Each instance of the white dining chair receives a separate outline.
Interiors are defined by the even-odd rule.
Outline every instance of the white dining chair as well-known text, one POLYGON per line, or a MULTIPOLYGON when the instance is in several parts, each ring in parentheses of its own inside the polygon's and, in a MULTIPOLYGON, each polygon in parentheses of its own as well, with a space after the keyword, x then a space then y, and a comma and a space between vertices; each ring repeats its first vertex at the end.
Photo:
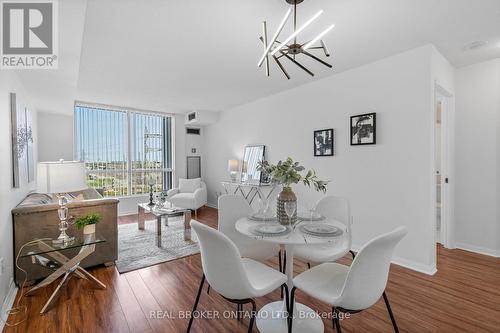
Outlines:
POLYGON ((243 235, 236 230, 235 227, 236 222, 241 218, 250 216, 253 212, 251 207, 242 195, 221 195, 218 200, 218 207, 219 211, 218 220, 218 230, 222 232, 234 242, 243 258, 248 258, 260 261, 264 261, 272 258, 278 255, 279 269, 282 272, 282 266, 280 246, 276 244, 267 243, 252 239, 243 235))
MULTIPOLYGON (((389 233, 376 237, 363 246, 358 253, 350 266, 334 263, 324 263, 314 267, 300 274, 293 279, 294 286, 291 293, 289 313, 293 313, 293 306, 296 288, 305 293, 333 307, 333 323, 338 333, 341 333, 339 313, 357 313, 370 307, 376 303, 381 296, 383 296, 395 333, 399 331, 385 291, 392 257, 394 249, 399 242, 407 233, 407 228, 399 227, 389 233)), ((289 332, 292 332, 292 320, 289 320, 289 332)))
MULTIPOLYGON (((237 246, 225 235, 217 230, 193 220, 190 225, 196 234, 199 241, 202 262, 203 274, 192 312, 193 315, 196 310, 202 291, 205 278, 214 290, 230 302, 242 305, 248 303, 252 303, 252 311, 249 325, 248 332, 252 332, 253 324, 255 320, 256 308, 255 298, 264 296, 277 289, 283 286, 286 291, 286 307, 288 310, 288 292, 286 283, 288 279, 286 275, 270 267, 257 261, 247 258, 242 258, 237 246)), ((189 332, 193 322, 194 316, 192 315, 186 332, 189 332)))
POLYGON ((218 200, 218 207, 219 211, 218 222, 218 229, 233 241, 238 248, 242 257, 262 261, 267 260, 275 256, 279 253, 280 249, 279 245, 261 242, 250 238, 243 235, 236 230, 235 227, 236 222, 241 218, 250 216, 253 212, 251 207, 242 195, 221 195, 218 200))
POLYGON ((350 206, 349 201, 345 198, 333 196, 326 196, 319 200, 315 208, 315 212, 330 219, 333 219, 340 222, 345 226, 344 231, 346 234, 344 238, 345 243, 340 246, 337 243, 334 247, 332 244, 325 244, 313 246, 297 246, 294 250, 295 257, 307 263, 309 269, 311 267, 310 263, 317 263, 332 262, 341 258, 350 252, 354 258, 355 253, 351 250, 352 240, 352 236, 350 206))

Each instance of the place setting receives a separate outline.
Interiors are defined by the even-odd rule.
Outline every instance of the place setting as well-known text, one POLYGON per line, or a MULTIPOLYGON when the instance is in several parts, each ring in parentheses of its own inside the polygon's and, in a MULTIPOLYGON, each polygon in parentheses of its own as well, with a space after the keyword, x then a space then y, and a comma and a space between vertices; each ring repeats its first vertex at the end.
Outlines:
POLYGON ((286 225, 279 223, 276 214, 270 211, 269 201, 261 198, 259 201, 259 210, 248 216, 248 220, 257 223, 248 229, 253 235, 261 237, 278 237, 289 236, 294 233, 302 234, 302 237, 308 236, 324 238, 335 238, 343 235, 342 229, 329 223, 326 217, 316 212, 314 204, 308 205, 307 210, 297 212, 297 202, 285 202, 283 206, 287 217, 290 224, 286 225))

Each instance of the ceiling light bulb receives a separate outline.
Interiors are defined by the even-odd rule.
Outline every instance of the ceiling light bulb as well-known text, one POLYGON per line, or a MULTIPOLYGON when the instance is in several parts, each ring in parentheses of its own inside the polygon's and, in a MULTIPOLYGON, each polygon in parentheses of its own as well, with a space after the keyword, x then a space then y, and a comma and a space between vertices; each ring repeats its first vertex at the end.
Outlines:
POLYGON ((286 46, 288 42, 292 40, 294 38, 308 26, 315 20, 323 13, 323 10, 321 10, 318 12, 305 23, 298 29, 295 31, 277 47, 271 52, 271 55, 275 55, 279 50, 286 46))
POLYGON ((291 14, 292 10, 288 9, 278 28, 273 37, 270 41, 265 51, 261 57, 257 65, 259 67, 261 66, 268 53, 274 44, 279 35, 284 27, 284 26, 291 14))
POLYGON ((313 46, 313 45, 325 35, 336 26, 333 24, 331 25, 317 36, 309 42, 303 47, 303 50, 306 50, 313 46))

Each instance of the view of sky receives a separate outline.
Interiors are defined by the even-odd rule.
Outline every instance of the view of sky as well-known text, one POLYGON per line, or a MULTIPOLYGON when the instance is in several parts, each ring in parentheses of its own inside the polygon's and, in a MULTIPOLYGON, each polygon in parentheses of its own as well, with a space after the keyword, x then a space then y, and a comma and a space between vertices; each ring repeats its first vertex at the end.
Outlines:
MULTIPOLYGON (((88 162, 126 162, 128 153, 127 142, 128 129, 127 120, 127 112, 110 110, 83 106, 75 106, 75 154, 76 159, 88 162)), ((130 117, 131 121, 132 151, 133 161, 156 161, 161 162, 163 154, 162 148, 164 127, 166 132, 170 132, 170 118, 156 115, 131 112, 130 117)))

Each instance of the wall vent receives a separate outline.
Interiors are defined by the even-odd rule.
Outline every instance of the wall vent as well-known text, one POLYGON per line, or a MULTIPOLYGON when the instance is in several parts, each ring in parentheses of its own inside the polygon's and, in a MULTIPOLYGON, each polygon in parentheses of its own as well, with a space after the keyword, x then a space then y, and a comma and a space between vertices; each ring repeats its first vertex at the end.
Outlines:
POLYGON ((186 128, 186 133, 189 134, 196 135, 200 135, 200 129, 198 128, 186 128))

